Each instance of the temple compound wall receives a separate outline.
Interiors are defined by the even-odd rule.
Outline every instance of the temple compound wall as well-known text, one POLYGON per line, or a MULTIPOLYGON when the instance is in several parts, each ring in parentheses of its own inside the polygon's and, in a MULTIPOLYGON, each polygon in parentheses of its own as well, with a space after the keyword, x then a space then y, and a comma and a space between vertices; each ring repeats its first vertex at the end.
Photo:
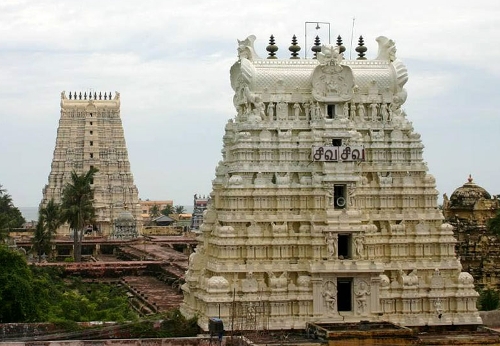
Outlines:
MULTIPOLYGON (((69 93, 61 92, 61 111, 52 163, 47 185, 43 188, 43 198, 40 206, 46 205, 49 200, 53 198, 56 203, 60 203, 64 187, 70 180, 72 171, 81 174, 87 172, 92 166, 99 169, 94 178, 93 184, 96 213, 96 219, 94 224, 89 226, 89 230, 105 236, 116 233, 114 222, 122 213, 131 214, 139 227, 141 223, 141 209, 138 198, 138 191, 133 181, 120 113, 120 96, 118 92, 113 96, 106 93, 69 93)), ((71 234, 66 224, 59 229, 57 233, 66 235, 71 234)))
POLYGON ((227 327, 238 322, 240 329, 263 328, 275 329, 304 328, 307 321, 326 322, 388 321, 408 326, 450 324, 480 324, 472 275, 463 271, 456 254, 452 226, 443 222, 443 216, 438 208, 436 184, 422 157, 423 146, 420 138, 401 107, 406 99, 407 70, 402 61, 396 58, 394 42, 384 37, 378 37, 379 53, 375 60, 364 59, 365 48, 361 38, 356 61, 344 59, 341 41, 335 46, 317 44, 314 59, 299 59, 296 54, 299 48, 292 40, 291 59, 277 59, 274 54, 277 49, 271 36, 268 59, 259 59, 253 47, 254 35, 238 44, 238 59, 230 69, 236 115, 227 122, 223 139, 222 160, 218 163, 209 204, 205 212, 198 246, 190 258, 181 310, 187 316, 198 315, 200 325, 206 329, 209 317, 221 317, 227 327))

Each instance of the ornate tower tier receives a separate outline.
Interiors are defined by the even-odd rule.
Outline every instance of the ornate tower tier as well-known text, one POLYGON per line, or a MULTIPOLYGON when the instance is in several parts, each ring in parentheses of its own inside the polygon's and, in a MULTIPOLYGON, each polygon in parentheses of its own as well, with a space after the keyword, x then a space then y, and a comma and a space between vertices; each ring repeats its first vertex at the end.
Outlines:
POLYGON ((188 316, 198 315, 200 325, 206 329, 209 317, 221 317, 227 326, 239 321, 239 328, 304 328, 307 321, 335 322, 376 321, 384 320, 406 325, 481 324, 476 307, 476 294, 471 275, 463 271, 454 251, 455 241, 451 226, 443 223, 443 217, 438 208, 436 183, 422 158, 423 144, 401 107, 405 100, 406 66, 396 58, 394 41, 380 36, 378 59, 346 61, 339 46, 322 46, 315 59, 259 59, 253 48, 254 36, 238 43, 239 60, 231 67, 230 75, 236 116, 228 121, 223 139, 223 158, 217 166, 210 202, 201 227, 200 243, 191 257, 184 290, 183 313, 188 316))
MULTIPOLYGON (((69 179, 73 170, 80 174, 89 170, 93 166, 100 170, 95 176, 93 183, 96 212, 96 221, 93 226, 94 230, 104 235, 110 235, 113 229, 113 221, 126 209, 131 212, 136 221, 141 222, 141 211, 138 205, 138 191, 133 181, 120 114, 120 96, 117 91, 113 98, 111 94, 93 93, 85 94, 70 93, 68 98, 64 92, 61 92, 61 112, 54 153, 48 184, 43 188, 43 199, 40 205, 45 205, 52 197, 58 204, 61 200, 62 190, 69 179)), ((68 234, 67 225, 59 229, 60 233, 68 234)))

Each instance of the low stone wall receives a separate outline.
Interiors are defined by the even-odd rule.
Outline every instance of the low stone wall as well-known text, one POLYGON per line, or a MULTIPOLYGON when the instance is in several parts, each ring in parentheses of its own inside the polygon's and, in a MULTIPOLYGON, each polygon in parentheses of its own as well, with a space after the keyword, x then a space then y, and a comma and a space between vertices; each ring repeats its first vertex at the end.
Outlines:
MULTIPOLYGON (((91 340, 79 340, 57 341, 37 341, 15 342, 0 342, 0 345, 5 346, 7 345, 12 346, 21 346, 25 345, 34 346, 97 346, 95 345, 104 346, 112 345, 129 346, 140 346, 144 345, 151 346, 187 346, 210 345, 210 338, 188 337, 186 338, 176 338, 154 339, 125 339, 91 340)), ((211 344, 219 344, 214 339, 211 344)))
POLYGON ((5 323, 0 325, 0 342, 2 339, 17 338, 23 338, 43 335, 49 333, 53 333, 58 331, 58 328, 54 324, 48 323, 5 323))
POLYGON ((484 325, 488 327, 500 327, 500 310, 493 310, 491 311, 480 311, 479 313, 484 325))

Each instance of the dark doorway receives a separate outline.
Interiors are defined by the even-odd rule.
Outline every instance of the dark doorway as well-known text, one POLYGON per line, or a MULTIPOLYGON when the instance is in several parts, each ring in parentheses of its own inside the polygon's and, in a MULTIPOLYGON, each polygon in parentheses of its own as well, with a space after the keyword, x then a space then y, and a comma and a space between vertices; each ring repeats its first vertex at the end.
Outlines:
POLYGON ((93 253, 94 247, 93 245, 91 246, 82 246, 81 250, 81 254, 84 255, 92 255, 93 253))
POLYGON ((331 119, 335 118, 335 106, 334 104, 330 104, 328 105, 327 106, 327 119, 331 119))
POLYGON ((342 259, 346 259, 350 258, 351 250, 351 235, 349 234, 339 234, 338 239, 338 257, 342 259))
POLYGON ((352 279, 337 279, 337 286, 338 294, 337 292, 338 311, 352 311, 352 279))

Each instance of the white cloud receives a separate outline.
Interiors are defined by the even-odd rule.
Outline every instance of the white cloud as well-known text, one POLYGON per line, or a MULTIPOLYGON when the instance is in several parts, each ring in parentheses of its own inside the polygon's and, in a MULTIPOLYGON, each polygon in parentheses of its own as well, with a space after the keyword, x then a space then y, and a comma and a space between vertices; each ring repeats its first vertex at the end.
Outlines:
MULTIPOLYGON (((174 199, 175 204, 190 202, 193 193, 209 194, 216 162, 220 159, 224 124, 234 113, 228 70, 236 58, 236 41, 255 33, 257 54, 265 58, 269 36, 273 33, 279 46, 278 57, 287 58, 292 35, 296 35, 304 53, 304 22, 309 21, 331 22, 332 41, 340 34, 346 47, 350 47, 352 18, 356 17, 353 35, 353 49, 360 35, 364 36, 370 59, 377 54, 376 36, 384 35, 396 41, 399 57, 407 64, 409 72, 407 111, 417 131, 422 133, 431 171, 436 170, 438 185, 454 176, 468 174, 473 168, 479 170, 477 182, 498 193, 500 186, 491 172, 500 168, 491 158, 479 151, 464 158, 453 152, 468 153, 469 147, 457 139, 473 133, 478 146, 486 137, 493 147, 500 145, 495 138, 500 126, 495 113, 500 70, 495 61, 500 58, 500 47, 496 43, 499 31, 496 21, 500 14, 500 2, 492 0, 442 2, 426 0, 415 2, 361 0, 354 3, 325 2, 321 0, 301 1, 189 1, 110 1, 4 0, 0 4, 0 41, 0 78, 3 87, 0 96, 1 159, 0 183, 9 190, 18 206, 35 206, 41 198, 41 189, 47 181, 59 115, 59 96, 61 91, 100 90, 121 92, 123 122, 133 171, 142 198, 174 199)), ((321 25, 322 42, 326 41, 325 25, 321 25)), ((316 33, 314 26, 307 31, 310 39, 316 33)))

